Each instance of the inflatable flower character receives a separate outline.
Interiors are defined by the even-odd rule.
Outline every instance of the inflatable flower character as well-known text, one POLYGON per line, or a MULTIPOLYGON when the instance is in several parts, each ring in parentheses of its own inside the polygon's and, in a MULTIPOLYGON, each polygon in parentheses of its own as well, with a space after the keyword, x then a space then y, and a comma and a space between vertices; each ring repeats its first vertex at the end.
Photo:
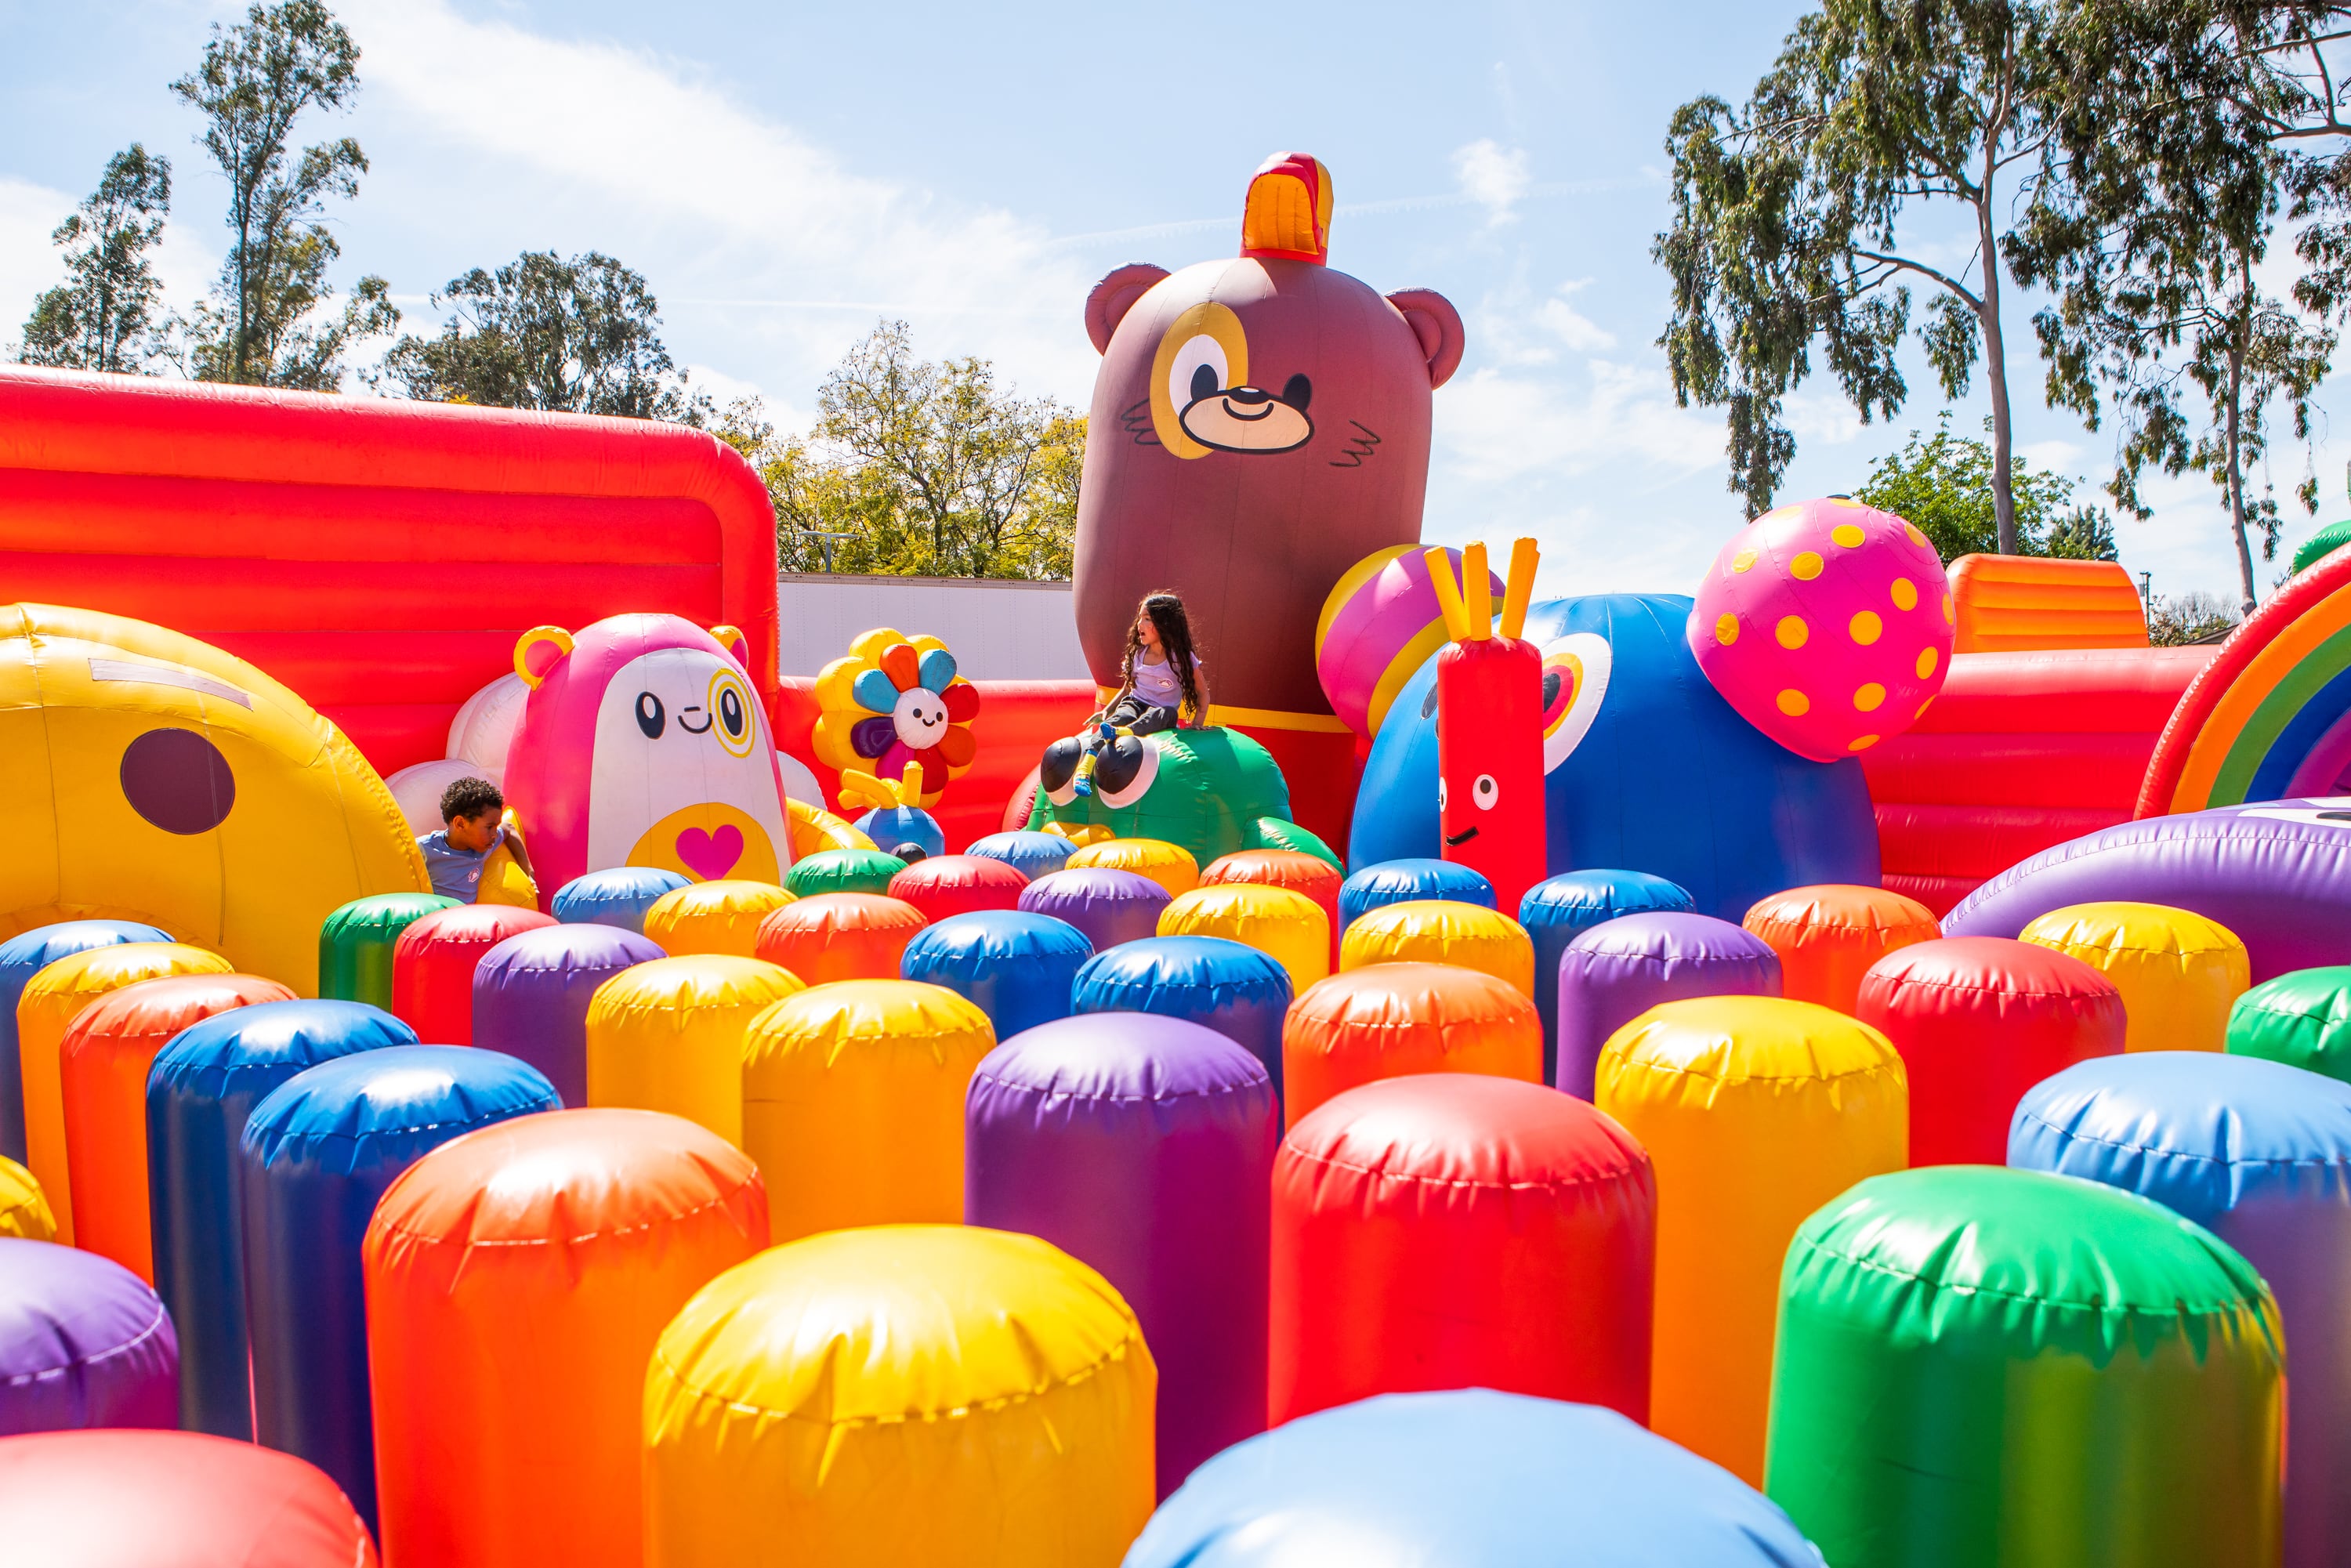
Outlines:
POLYGON ((920 763, 920 796, 903 800, 904 807, 935 806, 948 783, 969 769, 977 747, 968 727, 980 706, 977 688, 958 675, 955 658, 939 639, 881 627, 858 636, 846 657, 831 662, 820 674, 815 689, 820 713, 811 741, 820 759, 843 774, 861 773, 889 780, 904 779, 910 764, 920 763))

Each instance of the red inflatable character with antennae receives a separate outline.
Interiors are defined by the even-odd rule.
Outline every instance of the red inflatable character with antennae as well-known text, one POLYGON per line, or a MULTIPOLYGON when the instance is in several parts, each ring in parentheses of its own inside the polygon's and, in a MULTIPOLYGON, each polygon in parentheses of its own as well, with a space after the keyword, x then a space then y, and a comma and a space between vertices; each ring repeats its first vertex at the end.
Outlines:
POLYGON ((1493 884, 1499 911, 1515 917, 1525 892, 1547 875, 1541 657, 1536 644, 1521 638, 1539 556, 1535 540, 1521 538, 1513 547, 1499 632, 1493 625, 1486 547, 1481 543, 1465 548, 1458 583, 1445 551, 1432 549, 1425 555, 1451 640, 1437 656, 1439 805, 1444 859, 1476 869, 1493 884))

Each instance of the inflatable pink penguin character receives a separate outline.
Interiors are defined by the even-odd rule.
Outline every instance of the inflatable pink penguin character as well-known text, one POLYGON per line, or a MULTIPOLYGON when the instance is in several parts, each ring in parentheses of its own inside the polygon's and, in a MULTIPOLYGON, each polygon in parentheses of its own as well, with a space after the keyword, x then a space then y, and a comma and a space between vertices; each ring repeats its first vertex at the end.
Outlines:
POLYGON ((531 689, 509 753, 505 788, 538 872, 543 899, 585 872, 628 864, 669 869, 697 880, 737 879, 779 883, 790 857, 780 778, 768 725, 741 660, 746 639, 734 626, 703 629, 672 614, 629 614, 600 621, 575 634, 549 625, 526 632, 515 649, 515 668, 531 689))

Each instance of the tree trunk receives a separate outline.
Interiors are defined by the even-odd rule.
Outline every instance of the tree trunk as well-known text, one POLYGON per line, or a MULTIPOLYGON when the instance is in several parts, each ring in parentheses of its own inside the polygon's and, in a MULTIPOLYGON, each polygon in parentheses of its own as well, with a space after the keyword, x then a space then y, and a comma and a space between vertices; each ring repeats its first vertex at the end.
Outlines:
POLYGON ((2226 406, 2226 441, 2227 492, 2241 573, 2241 612, 2249 616, 2255 609, 2256 589, 2244 511, 2241 456, 2241 384, 2243 347, 2241 333, 2247 322, 2241 314, 2239 342, 2231 350, 2229 392, 2226 406))
POLYGON ((1983 265, 1980 304, 1978 312, 1985 346, 1985 371, 1992 406, 1992 486, 1998 551, 2006 557, 2020 554, 2012 492, 2012 418, 2005 371, 2004 342, 2001 324, 1999 250, 1992 220, 1991 183, 1988 171, 1983 192, 1976 205, 1983 265))

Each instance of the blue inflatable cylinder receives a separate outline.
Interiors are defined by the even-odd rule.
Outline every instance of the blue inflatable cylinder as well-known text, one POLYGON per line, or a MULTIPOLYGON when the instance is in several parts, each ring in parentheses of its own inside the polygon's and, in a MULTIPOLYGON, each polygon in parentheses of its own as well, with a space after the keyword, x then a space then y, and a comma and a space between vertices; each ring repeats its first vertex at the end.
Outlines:
POLYGON ((251 1111, 272 1092, 308 1067, 360 1051, 417 1043, 409 1025, 368 1003, 331 999, 296 999, 235 1009, 197 1022, 172 1038, 149 1071, 146 1107, 155 1286, 180 1332, 180 1419, 186 1429, 250 1441, 252 1429, 244 1267, 235 1191, 238 1144, 251 1111))
POLYGON ((2009 1166, 2091 1179, 2150 1197, 2218 1236, 2252 1263, 2276 1297, 2288 1348, 2290 1417, 2283 1511, 2285 1568, 2315 1568, 2351 1563, 2351 1337, 2344 1329, 2351 1321, 2351 1085, 2268 1060, 2198 1051, 2156 1051, 2094 1059, 2048 1077, 2023 1096, 2010 1124, 2009 1166))
POLYGON ((551 899, 549 910, 559 923, 569 925, 591 924, 610 926, 642 936, 645 912, 664 894, 691 884, 691 880, 678 873, 660 868, 623 866, 588 873, 565 883, 551 899))
POLYGON ((1726 1471, 1607 1408, 1480 1389, 1381 1396, 1295 1419, 1218 1454, 1158 1509, 1124 1560, 1123 1568, 1286 1568, 1303 1563, 1443 1563, 1447 1568, 1512 1568, 1572 1561, 1580 1568, 1820 1568, 1821 1558, 1780 1508, 1726 1471))
POLYGON ((1052 916, 1013 910, 987 910, 950 916, 925 927, 909 941, 902 958, 902 977, 943 986, 964 996, 988 1015, 999 1042, 1035 1026, 1069 1016, 1074 978, 1093 953, 1091 942, 1076 926, 1052 916))
POLYGON ((1099 953, 1077 972, 1071 1009, 1073 1015, 1124 1011, 1176 1018, 1210 1029, 1239 1044, 1263 1065, 1279 1099, 1282 1075, 1281 1026, 1293 996, 1289 974, 1278 960, 1259 949, 1226 938, 1184 936, 1143 938, 1099 953))
POLYGON ((1464 865, 1429 858, 1401 858, 1376 862, 1353 872, 1342 884, 1340 894, 1341 932, 1365 913, 1395 904, 1426 900, 1461 902, 1496 909, 1497 898, 1491 884, 1484 875, 1464 865))
POLYGON ((1638 913, 1693 911, 1695 905, 1687 891, 1665 878, 1629 870, 1585 870, 1562 873, 1534 885, 1522 898, 1517 918, 1533 940, 1535 951, 1535 1000, 1544 1030, 1544 1082, 1556 1082, 1559 1013, 1559 964, 1568 944, 1583 932, 1606 921, 1638 913))
POLYGON ((998 860, 1013 866, 1030 880, 1065 868, 1067 861, 1079 846, 1061 835, 1022 830, 990 834, 975 841, 964 852, 969 855, 998 860))
POLYGON ((1266 1425, 1270 1179, 1280 1120, 1268 1074, 1252 1055, 1217 1032, 1176 1019, 1104 1012, 1063 1019, 1024 1032, 990 1053, 973 1074, 967 1103, 965 1215, 967 1223, 1039 1236, 1100 1271, 1134 1310, 1159 1371, 1155 1450, 1159 1497, 1167 1495, 1201 1462, 1266 1425))
POLYGON ((416 1045, 370 1051, 307 1069, 257 1104, 241 1136, 239 1188, 257 1441, 317 1465, 338 1484, 373 1530, 377 1505, 360 1243, 377 1203, 392 1181, 421 1155, 475 1128, 561 1105, 552 1085, 534 1068, 503 1053, 467 1047, 416 1045))
POLYGON ((527 1062, 546 1076, 568 1106, 587 1103, 585 1021, 593 993, 605 980, 631 967, 669 956, 654 940, 601 921, 538 927, 505 939, 484 954, 475 968, 472 991, 473 1046, 502 1051, 527 1062))
POLYGON ((16 1011, 24 989, 41 969, 60 958, 97 947, 146 942, 170 942, 173 938, 156 927, 132 922, 111 920, 87 920, 57 923, 35 928, 0 944, 0 1155, 23 1164, 28 1158, 16 1011))

